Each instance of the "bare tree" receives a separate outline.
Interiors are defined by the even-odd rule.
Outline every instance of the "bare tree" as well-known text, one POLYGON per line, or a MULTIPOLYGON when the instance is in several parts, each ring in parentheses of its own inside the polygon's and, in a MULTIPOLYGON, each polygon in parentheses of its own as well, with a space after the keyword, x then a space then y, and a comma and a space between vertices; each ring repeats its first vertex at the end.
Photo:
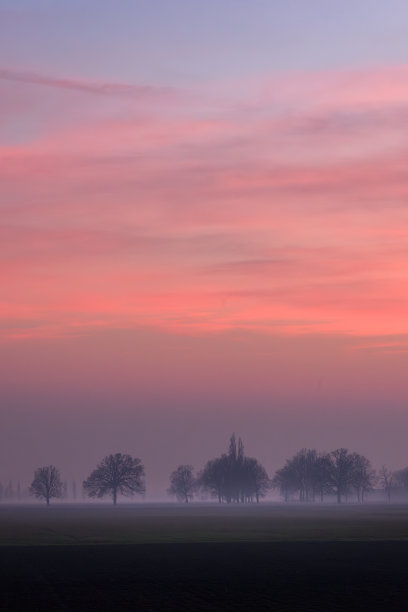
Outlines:
POLYGON ((297 476, 290 460, 287 460, 285 465, 281 469, 277 470, 272 480, 272 487, 278 489, 283 497, 285 502, 288 502, 291 496, 295 494, 299 489, 297 476))
POLYGON ((218 502, 222 503, 225 491, 226 479, 228 471, 228 458, 225 454, 220 457, 208 461, 199 476, 199 484, 204 490, 209 491, 212 496, 218 498, 218 502))
POLYGON ((342 497, 355 490, 359 501, 363 503, 365 493, 372 489, 376 481, 375 472, 372 468, 369 460, 365 457, 356 453, 349 453, 348 449, 341 448, 328 454, 320 453, 313 449, 303 449, 286 462, 285 466, 276 472, 272 482, 273 487, 279 489, 286 502, 292 496, 297 495, 300 502, 315 501, 317 494, 323 503, 324 494, 336 494, 338 503, 342 503, 342 497))
POLYGON ((353 483, 355 462, 355 456, 343 447, 330 453, 330 460, 329 475, 330 483, 333 487, 337 496, 337 503, 341 503, 343 495, 347 495, 353 483))
POLYGON ((386 496, 389 503, 391 502, 391 495, 394 488, 396 484, 395 480, 395 476, 393 472, 384 466, 383 465, 379 473, 379 481, 384 491, 386 496))
POLYGON ((315 449, 303 449, 295 455, 291 461, 293 470, 296 475, 297 485, 299 489, 299 500, 308 502, 311 501, 315 501, 316 493, 321 491, 321 482, 320 457, 318 453, 315 449))
POLYGON ((8 484, 5 489, 4 493, 5 499, 10 500, 14 499, 14 491, 13 484, 11 480, 9 480, 8 484))
POLYGON ((241 501, 246 502, 252 502, 254 496, 257 503, 259 503, 261 497, 264 497, 271 488, 271 482, 265 469, 255 458, 244 457, 241 469, 241 501))
POLYGON ((116 453, 106 456, 97 467, 83 483, 83 488, 89 497, 96 497, 101 498, 106 495, 112 495, 113 502, 116 506, 118 494, 127 495, 131 495, 145 492, 144 467, 139 458, 133 458, 127 454, 116 453))
POLYGON ((329 455, 327 453, 323 453, 318 456, 316 461, 315 468, 315 478, 314 483, 315 489, 315 493, 319 495, 321 503, 323 503, 325 494, 329 494, 333 493, 333 489, 330 483, 330 466, 331 464, 329 455))
POLYGON ((280 491, 286 502, 291 495, 298 495, 299 501, 304 502, 315 501, 316 495, 320 495, 320 500, 323 501, 324 494, 332 491, 329 482, 329 460, 327 455, 320 454, 314 449, 303 449, 286 462, 285 466, 277 471, 272 481, 272 486, 280 491))
POLYGON ((372 490, 376 482, 376 475, 374 469, 372 469, 370 461, 364 456, 354 453, 352 455, 354 464, 353 469, 352 484, 356 490, 358 501, 362 503, 364 502, 364 494, 372 490))
POLYGON ((168 490, 169 494, 178 497, 176 498, 187 503, 192 499, 197 486, 197 481, 193 474, 193 467, 190 465, 181 465, 174 471, 173 471, 170 477, 170 487, 168 490))
POLYGON ((394 473, 394 478, 396 486, 400 489, 400 491, 406 494, 408 490, 408 467, 406 467, 400 470, 399 470, 394 473))
POLYGON ((38 468, 34 474, 34 479, 31 484, 29 492, 36 497, 45 500, 48 506, 50 503, 51 498, 57 498, 62 496, 62 484, 59 471, 55 466, 50 465, 38 468))

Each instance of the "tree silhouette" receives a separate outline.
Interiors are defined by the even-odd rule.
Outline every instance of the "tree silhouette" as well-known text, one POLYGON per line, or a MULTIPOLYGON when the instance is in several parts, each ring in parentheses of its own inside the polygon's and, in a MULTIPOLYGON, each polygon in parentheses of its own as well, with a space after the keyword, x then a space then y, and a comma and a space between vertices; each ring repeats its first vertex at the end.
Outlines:
POLYGON ((391 501, 391 496, 392 492, 396 485, 395 474, 390 470, 383 465, 379 473, 379 481, 384 491, 386 496, 389 504, 391 501))
POLYGON ((372 469, 370 461, 365 457, 356 453, 352 454, 354 460, 352 480, 352 484, 356 491, 358 501, 362 503, 364 502, 364 497, 365 493, 372 490, 377 479, 376 478, 375 471, 372 469))
POLYGON ((10 500, 14 499, 14 493, 13 484, 11 480, 9 480, 8 484, 5 489, 4 495, 7 500, 10 500))
POLYGON ((271 487, 271 482, 264 467, 254 458, 244 457, 242 463, 240 471, 241 501, 244 502, 252 502, 254 497, 258 504, 262 496, 263 498, 271 487))
POLYGON ((187 503, 193 498, 194 492, 197 486, 197 482, 193 474, 193 467, 189 465, 181 465, 174 471, 173 471, 170 477, 170 487, 168 490, 169 494, 178 497, 176 498, 187 503))
POLYGON ((395 481, 396 485, 405 492, 408 491, 408 467, 405 467, 404 469, 398 470, 394 473, 395 481))
POLYGON ((272 480, 272 487, 278 489, 279 489, 280 493, 284 499, 285 502, 288 502, 291 496, 296 493, 299 489, 297 476, 294 469, 291 460, 287 460, 284 466, 277 470, 272 480))
POLYGON ((97 467, 83 483, 83 488, 89 497, 96 497, 101 498, 106 495, 112 495, 113 502, 116 506, 118 493, 126 496, 145 492, 144 467, 139 458, 133 458, 127 454, 116 453, 106 456, 97 467))
POLYGON ((218 502, 221 503, 225 495, 226 483, 228 471, 228 458, 225 454, 220 457, 210 460, 207 462, 199 477, 199 483, 202 488, 208 491, 213 496, 218 498, 218 502))
POLYGON ((254 458, 244 457, 244 446, 240 437, 237 444, 235 433, 230 438, 228 453, 207 462, 199 477, 200 485, 214 496, 218 497, 219 504, 224 500, 228 503, 241 503, 252 502, 255 498, 257 502, 265 495, 270 485, 268 475, 262 465, 254 458))
POLYGON ((315 501, 316 495, 320 495, 320 500, 323 501, 324 494, 331 492, 329 481, 329 468, 330 464, 328 456, 324 454, 320 454, 314 449, 301 449, 295 456, 286 461, 285 466, 276 472, 272 482, 272 486, 279 489, 286 502, 289 497, 296 494, 301 502, 315 501))
POLYGON ((62 491, 62 484, 59 471, 55 466, 50 465, 38 468, 34 474, 34 479, 31 484, 29 492, 36 497, 45 500, 48 506, 50 503, 51 498, 56 498, 61 497, 62 491))
POLYGON ((330 453, 329 458, 330 462, 329 467, 329 481, 336 493, 338 503, 342 503, 342 497, 347 494, 352 486, 355 473, 355 454, 351 454, 346 448, 340 448, 330 453))
POLYGON ((272 481, 273 487, 279 489, 286 502, 292 496, 297 495, 300 502, 315 501, 317 495, 322 502, 325 494, 336 494, 338 503, 341 503, 343 497, 354 490, 359 501, 363 503, 365 493, 371 490, 376 481, 375 472, 367 458, 356 453, 350 453, 347 449, 341 448, 327 454, 321 454, 313 449, 303 449, 285 463, 284 467, 277 471, 272 481))

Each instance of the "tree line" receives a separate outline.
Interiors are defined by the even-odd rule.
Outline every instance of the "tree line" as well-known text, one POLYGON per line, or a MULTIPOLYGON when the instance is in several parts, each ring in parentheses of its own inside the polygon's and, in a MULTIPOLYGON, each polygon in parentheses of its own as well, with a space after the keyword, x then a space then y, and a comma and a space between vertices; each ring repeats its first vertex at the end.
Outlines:
POLYGON ((208 492, 220 502, 237 503, 257 502, 269 492, 277 490, 286 503, 295 500, 301 502, 323 502, 329 496, 336 499, 338 504, 354 499, 361 503, 365 500, 367 493, 372 492, 376 487, 384 492, 386 499, 390 502, 393 495, 404 493, 408 495, 408 467, 394 472, 383 466, 377 474, 369 460, 363 455, 340 448, 328 453, 320 453, 314 449, 302 449, 285 462, 284 466, 276 471, 273 477, 269 478, 265 469, 256 459, 245 457, 241 438, 237 443, 234 435, 230 439, 229 452, 207 462, 203 470, 194 478, 191 466, 181 466, 171 474, 171 485, 169 492, 185 502, 189 501, 197 491, 204 490, 208 492))
POLYGON ((217 499, 219 503, 249 503, 254 501, 259 502, 260 498, 265 496, 271 486, 270 480, 265 469, 257 459, 245 456, 243 443, 240 437, 237 443, 234 433, 230 439, 228 452, 208 461, 201 472, 195 477, 191 466, 186 465, 180 466, 171 474, 169 493, 185 503, 192 499, 195 493, 200 490, 208 493, 217 499))
MULTIPOLYGON (((271 491, 278 491, 284 501, 322 502, 329 496, 334 497, 339 504, 354 499, 363 504, 367 494, 376 487, 382 489, 389 503, 395 493, 408 492, 408 467, 394 472, 383 466, 377 474, 365 456, 340 448, 328 453, 321 453, 314 449, 302 449, 291 458, 270 478, 262 464, 256 459, 245 455, 243 442, 232 434, 227 451, 220 456, 207 461, 202 470, 195 474, 192 465, 180 465, 171 473, 168 494, 187 504, 197 495, 209 495, 221 503, 234 504, 257 503, 271 491)), ((91 498, 111 497, 114 505, 119 497, 146 493, 145 470, 142 461, 127 454, 118 453, 105 456, 82 484, 83 494, 91 498)), ((52 499, 66 496, 66 483, 62 482, 59 470, 53 465, 40 467, 36 470, 29 491, 31 495, 43 500, 49 505, 52 499)), ((3 497, 4 490, 0 483, 0 501, 3 497)))
MULTIPOLYGON (((25 484, 21 484, 20 480, 14 482, 10 479, 4 486, 0 481, 0 502, 25 502, 30 499, 31 494, 30 491, 30 487, 25 484)), ((59 497, 63 500, 68 500, 77 501, 79 497, 86 497, 77 485, 77 481, 73 480, 69 482, 66 479, 61 482, 61 493, 59 497)))
POLYGON ((335 495, 338 503, 342 501, 354 492, 359 502, 363 502, 367 492, 372 490, 377 481, 375 472, 372 468, 369 459, 357 453, 350 453, 346 448, 341 448, 329 453, 319 453, 313 449, 303 449, 285 463, 283 467, 277 471, 272 481, 272 485, 278 488, 286 501, 291 497, 298 495, 299 501, 315 501, 317 497, 323 502, 324 496, 328 494, 335 495))
POLYGON ((354 497, 359 503, 363 503, 367 494, 377 489, 382 490, 387 501, 391 502, 393 496, 408 496, 408 467, 397 471, 392 471, 384 466, 377 472, 373 469, 370 461, 364 456, 355 452, 350 452, 345 448, 340 448, 328 453, 320 453, 314 449, 303 449, 296 453, 292 458, 288 459, 283 467, 277 470, 271 481, 271 487, 279 492, 285 501, 296 500, 303 502, 323 502, 326 496, 335 496, 337 503, 346 502, 354 497))

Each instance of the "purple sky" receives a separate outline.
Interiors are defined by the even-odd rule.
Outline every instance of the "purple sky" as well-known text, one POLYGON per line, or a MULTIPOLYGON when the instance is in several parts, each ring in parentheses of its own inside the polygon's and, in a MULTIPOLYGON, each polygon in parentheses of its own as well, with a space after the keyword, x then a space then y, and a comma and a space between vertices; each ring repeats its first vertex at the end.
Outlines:
POLYGON ((0 482, 12 478, 28 484, 35 467, 53 462, 67 479, 81 481, 106 453, 122 451, 141 457, 147 467, 148 499, 163 498, 170 472, 183 462, 200 469, 206 459, 224 451, 232 431, 243 438, 248 454, 258 456, 271 475, 289 455, 306 446, 329 451, 342 445, 367 455, 377 467, 398 468, 408 464, 404 433, 407 429, 408 277, 407 144, 408 88, 407 1, 324 1, 216 0, 58 1, 0 0, 0 335, 0 482))

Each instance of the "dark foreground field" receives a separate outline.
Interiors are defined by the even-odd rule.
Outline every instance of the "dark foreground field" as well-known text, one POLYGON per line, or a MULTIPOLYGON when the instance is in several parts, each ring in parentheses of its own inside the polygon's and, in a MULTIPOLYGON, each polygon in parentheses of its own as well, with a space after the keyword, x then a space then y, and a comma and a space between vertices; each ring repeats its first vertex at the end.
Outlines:
POLYGON ((408 511, 407 507, 335 508, 313 508, 265 506, 255 508, 158 507, 86 508, 0 508, 0 610, 158 610, 291 610, 405 610, 408 604, 408 511))

